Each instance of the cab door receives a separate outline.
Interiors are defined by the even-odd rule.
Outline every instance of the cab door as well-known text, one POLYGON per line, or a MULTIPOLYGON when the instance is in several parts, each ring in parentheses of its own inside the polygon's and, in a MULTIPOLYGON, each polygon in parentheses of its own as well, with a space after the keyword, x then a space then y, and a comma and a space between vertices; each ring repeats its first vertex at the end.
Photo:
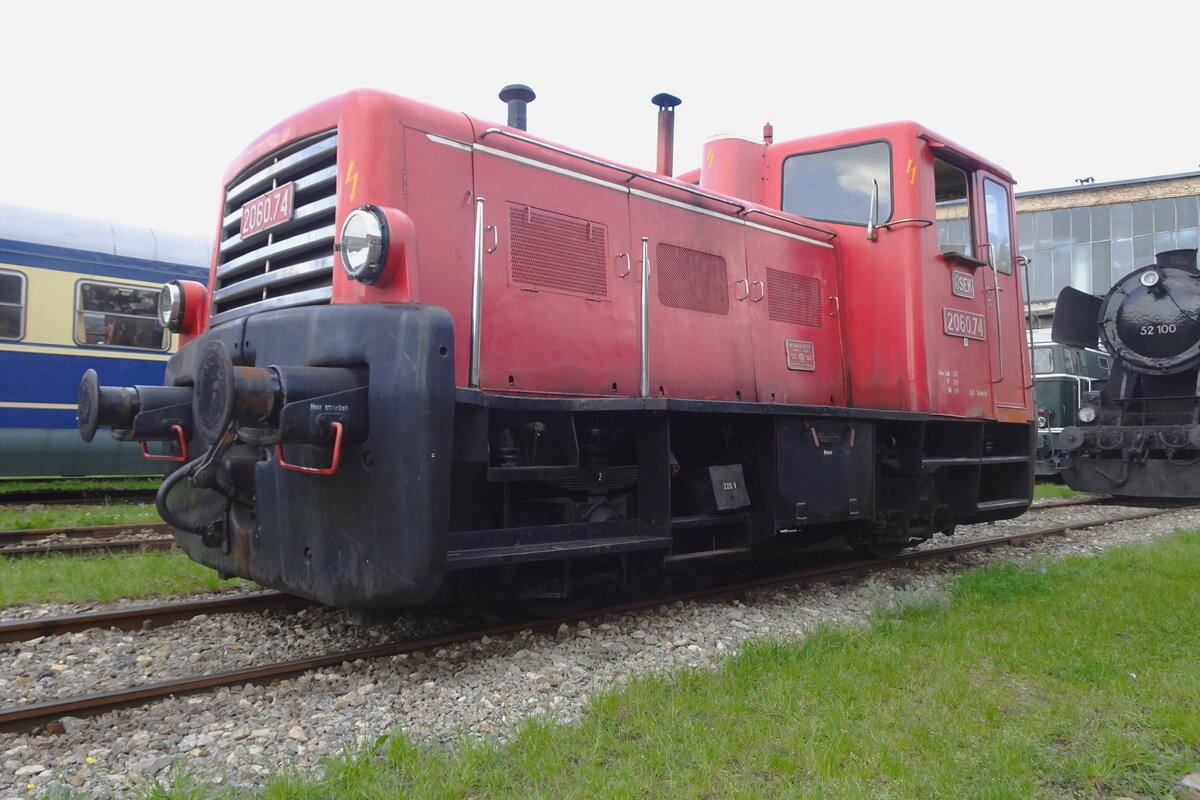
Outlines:
POLYGON ((936 254, 925 250, 922 256, 928 260, 925 285, 925 323, 930 401, 930 410, 970 418, 984 418, 994 415, 994 365, 997 339, 995 319, 990 313, 988 264, 983 256, 983 225, 976 170, 969 158, 944 146, 929 154, 932 166, 935 207, 936 254))
POLYGON ((1010 183, 1002 178, 981 170, 977 174, 978 190, 984 212, 981 233, 986 266, 980 274, 986 288, 988 325, 994 332, 995 344, 990 349, 993 394, 997 418, 1008 421, 1025 421, 1029 419, 1028 390, 1030 383, 1022 295, 1018 277, 1020 273, 1016 266, 1017 249, 1015 244, 1010 183))

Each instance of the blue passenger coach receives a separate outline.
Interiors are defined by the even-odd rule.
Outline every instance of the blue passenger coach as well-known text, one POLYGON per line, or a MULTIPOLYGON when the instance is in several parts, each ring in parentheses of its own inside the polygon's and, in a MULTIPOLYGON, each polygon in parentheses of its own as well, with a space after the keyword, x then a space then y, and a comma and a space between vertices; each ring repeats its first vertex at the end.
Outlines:
POLYGON ((166 280, 184 278, 206 283, 212 247, 211 240, 0 203, 0 476, 118 475, 162 473, 160 462, 142 459, 139 449, 101 436, 90 447, 81 442, 75 420, 80 375, 88 368, 96 369, 110 383, 122 385, 161 385, 173 338, 157 320, 158 289, 166 280))

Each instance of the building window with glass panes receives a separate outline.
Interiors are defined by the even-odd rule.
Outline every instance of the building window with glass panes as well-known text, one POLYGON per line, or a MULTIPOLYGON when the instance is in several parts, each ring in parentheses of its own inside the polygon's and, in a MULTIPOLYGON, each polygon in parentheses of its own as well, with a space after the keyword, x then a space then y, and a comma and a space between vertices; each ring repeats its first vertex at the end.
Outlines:
POLYGON ((1200 173, 1016 194, 1019 252, 1029 260, 1028 274, 1029 300, 1035 303, 1053 301, 1065 285, 1096 295, 1104 294, 1116 281, 1134 270, 1153 263, 1157 252, 1200 247, 1200 173))

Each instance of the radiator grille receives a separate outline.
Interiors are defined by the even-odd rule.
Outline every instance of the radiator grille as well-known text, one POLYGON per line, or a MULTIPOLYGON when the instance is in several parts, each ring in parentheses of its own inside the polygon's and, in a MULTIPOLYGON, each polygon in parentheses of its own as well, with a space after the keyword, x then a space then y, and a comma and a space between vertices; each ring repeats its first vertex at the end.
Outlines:
POLYGON ((270 309, 313 304, 328 304, 332 293, 333 250, 336 203, 337 131, 330 131, 292 143, 250 167, 227 186, 216 277, 212 291, 212 325, 270 309), (289 182, 295 182, 294 219, 269 231, 251 235, 244 243, 239 234, 243 204, 289 182))
POLYGON ((511 240, 511 282, 516 285, 599 299, 607 298, 607 228, 603 224, 524 206, 509 205, 511 240))
POLYGON ((655 257, 659 303, 665 306, 727 316, 729 309, 729 293, 726 260, 720 256, 660 242, 656 246, 655 257))
POLYGON ((767 269, 767 293, 769 320, 797 324, 813 327, 823 327, 823 320, 821 310, 821 284, 818 278, 797 275, 780 270, 767 269))

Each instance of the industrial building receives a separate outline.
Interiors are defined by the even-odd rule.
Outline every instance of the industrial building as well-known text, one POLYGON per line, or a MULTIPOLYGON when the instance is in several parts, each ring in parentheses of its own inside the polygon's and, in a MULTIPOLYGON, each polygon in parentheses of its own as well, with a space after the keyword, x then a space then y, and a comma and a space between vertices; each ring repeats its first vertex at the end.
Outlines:
POLYGON ((1014 200, 1017 214, 1019 253, 1028 260, 1027 286, 1035 328, 1048 326, 1056 296, 1065 285, 1094 294, 1103 294, 1119 278, 1154 261, 1155 253, 1176 249, 1200 247, 1200 172, 1189 173, 1095 184, 1091 178, 1080 178, 1077 186, 1017 193, 1014 200))

